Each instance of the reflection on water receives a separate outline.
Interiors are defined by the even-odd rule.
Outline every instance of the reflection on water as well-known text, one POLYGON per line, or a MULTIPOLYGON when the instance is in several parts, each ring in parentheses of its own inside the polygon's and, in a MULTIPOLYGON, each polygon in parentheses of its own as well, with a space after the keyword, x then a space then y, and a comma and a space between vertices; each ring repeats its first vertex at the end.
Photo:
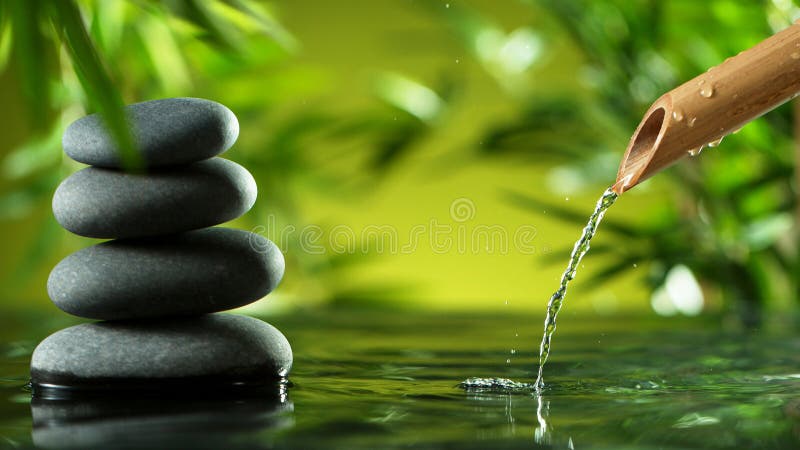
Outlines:
POLYGON ((516 435, 516 430, 512 407, 512 400, 515 395, 526 395, 536 399, 536 414, 537 424, 533 433, 534 441, 539 444, 549 444, 548 424, 545 418, 549 412, 549 403, 544 400, 543 389, 537 389, 536 383, 524 383, 502 378, 469 378, 459 384, 460 388, 466 391, 471 399, 484 401, 494 396, 507 399, 506 411, 512 435, 516 435))
MULTIPOLYGON (((549 444, 548 435, 548 426, 543 414, 543 406, 544 402, 543 395, 540 393, 535 394, 537 401, 537 417, 538 425, 535 431, 534 436, 535 441, 540 444, 549 444)), ((549 410, 549 403, 547 403, 548 407, 545 411, 545 415, 549 410)))
POLYGON ((535 383, 520 383, 505 379, 492 379, 470 378, 458 385, 466 391, 471 400, 484 402, 493 400, 506 402, 505 413, 508 419, 510 435, 514 436, 518 434, 514 412, 514 399, 523 399, 527 400, 534 399, 536 403, 536 423, 532 428, 532 437, 537 444, 546 445, 551 443, 548 425, 546 418, 549 414, 549 401, 546 401, 542 392, 536 389, 535 383))
POLYGON ((33 445, 43 448, 150 448, 154 447, 195 448, 262 448, 264 433, 292 427, 293 421, 293 404, 288 400, 284 385, 279 385, 274 392, 261 391, 252 395, 226 393, 219 395, 181 393, 163 392, 131 393, 123 395, 97 394, 90 396, 60 392, 46 392, 33 397, 30 405, 33 425, 32 436, 33 445))

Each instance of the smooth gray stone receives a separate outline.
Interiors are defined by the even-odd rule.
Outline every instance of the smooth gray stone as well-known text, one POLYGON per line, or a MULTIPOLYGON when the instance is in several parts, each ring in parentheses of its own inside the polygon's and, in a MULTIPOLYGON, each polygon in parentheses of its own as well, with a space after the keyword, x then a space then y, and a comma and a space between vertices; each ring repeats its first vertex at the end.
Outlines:
MULTIPOLYGON (((224 105, 208 100, 196 98, 167 98, 128 105, 125 109, 135 142, 146 167, 154 167, 184 164, 198 161, 218 155, 231 147, 238 137, 239 125, 235 115, 224 105)), ((64 133, 62 142, 65 153, 74 160, 90 165, 112 168, 121 168, 121 163, 116 145, 98 114, 92 114, 73 122, 64 133)))
POLYGON ((225 228, 209 228, 170 236, 110 241, 80 250, 66 257, 50 273, 47 287, 50 297, 58 307, 68 313, 81 317, 106 320, 201 314, 230 309, 248 304, 263 297, 277 286, 284 273, 284 259, 279 249, 270 241, 259 235, 245 231, 225 228))
POLYGON ((196 317, 142 321, 88 323, 75 326, 54 333, 41 342, 33 352, 31 363, 31 380, 34 386, 59 386, 77 389, 110 389, 115 386, 157 389, 161 383, 173 383, 182 381, 189 385, 212 386, 215 381, 221 385, 233 383, 269 383, 287 376, 291 368, 293 356, 290 344, 278 329, 262 321, 251 317, 226 314, 213 314, 196 317))
POLYGON ((64 228, 78 235, 97 238, 125 238, 160 235, 185 231, 216 225, 237 218, 249 210, 255 202, 257 191, 255 180, 248 171, 236 163, 220 158, 212 158, 191 165, 143 174, 132 174, 110 169, 89 167, 75 173, 61 183, 54 195, 52 205, 55 218, 64 228))

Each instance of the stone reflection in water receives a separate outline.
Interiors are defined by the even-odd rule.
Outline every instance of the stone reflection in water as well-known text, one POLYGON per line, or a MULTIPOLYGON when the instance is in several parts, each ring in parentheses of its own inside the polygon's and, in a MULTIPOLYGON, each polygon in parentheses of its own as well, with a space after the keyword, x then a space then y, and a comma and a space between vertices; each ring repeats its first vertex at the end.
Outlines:
POLYGON ((79 397, 58 395, 34 396, 31 403, 33 422, 32 440, 36 447, 47 448, 260 448, 269 446, 269 434, 293 426, 293 404, 287 397, 284 385, 280 385, 272 392, 253 394, 230 394, 209 396, 207 392, 198 392, 196 397, 165 392, 160 394, 154 392, 129 395, 79 397))

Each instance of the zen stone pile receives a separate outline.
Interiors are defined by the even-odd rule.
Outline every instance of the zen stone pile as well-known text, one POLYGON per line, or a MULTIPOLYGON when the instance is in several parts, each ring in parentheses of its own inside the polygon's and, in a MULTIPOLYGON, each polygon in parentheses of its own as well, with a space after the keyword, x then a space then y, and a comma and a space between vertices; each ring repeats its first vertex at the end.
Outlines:
POLYGON ((234 144, 239 130, 237 119, 227 107, 211 101, 192 98, 175 98, 138 103, 125 108, 145 171, 125 172, 115 145, 97 114, 84 117, 70 125, 63 136, 63 148, 70 158, 89 165, 63 181, 54 194, 53 209, 57 221, 66 229, 81 236, 111 240, 81 250, 66 257, 51 272, 47 287, 50 298, 62 311, 84 318, 102 320, 61 330, 45 339, 35 350, 30 364, 33 387, 59 386, 81 388, 153 387, 236 384, 271 383, 286 376, 292 366, 292 351, 286 338, 275 327, 251 317, 215 313, 252 303, 276 288, 284 273, 284 258, 275 245, 261 236, 240 230, 212 226, 237 218, 252 208, 258 191, 250 172, 232 161, 216 157, 234 144))

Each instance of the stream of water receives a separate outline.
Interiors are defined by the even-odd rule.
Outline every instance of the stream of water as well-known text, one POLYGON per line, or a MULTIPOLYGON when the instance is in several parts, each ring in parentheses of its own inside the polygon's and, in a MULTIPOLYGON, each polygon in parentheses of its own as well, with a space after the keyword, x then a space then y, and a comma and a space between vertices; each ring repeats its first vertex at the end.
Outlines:
POLYGON ((543 386, 543 370, 551 350, 551 340, 556 328, 556 318, 563 304, 569 282, 574 279, 580 261, 590 248, 590 243, 607 209, 611 207, 619 196, 612 188, 608 188, 597 202, 596 206, 572 251, 569 262, 561 278, 559 287, 551 297, 548 303, 543 335, 540 345, 538 375, 534 386, 539 391, 543 386))
POLYGON ((583 257, 590 250, 590 243, 605 213, 614 203, 618 196, 612 186, 605 191, 598 201, 589 219, 573 249, 567 266, 561 277, 559 287, 551 297, 548 303, 542 339, 540 344, 538 374, 535 383, 524 383, 502 378, 470 378, 461 383, 461 387, 468 390, 507 392, 534 389, 538 394, 544 386, 543 371, 551 350, 551 340, 556 328, 556 320, 558 313, 562 307, 568 285, 574 278, 579 264, 583 257))

